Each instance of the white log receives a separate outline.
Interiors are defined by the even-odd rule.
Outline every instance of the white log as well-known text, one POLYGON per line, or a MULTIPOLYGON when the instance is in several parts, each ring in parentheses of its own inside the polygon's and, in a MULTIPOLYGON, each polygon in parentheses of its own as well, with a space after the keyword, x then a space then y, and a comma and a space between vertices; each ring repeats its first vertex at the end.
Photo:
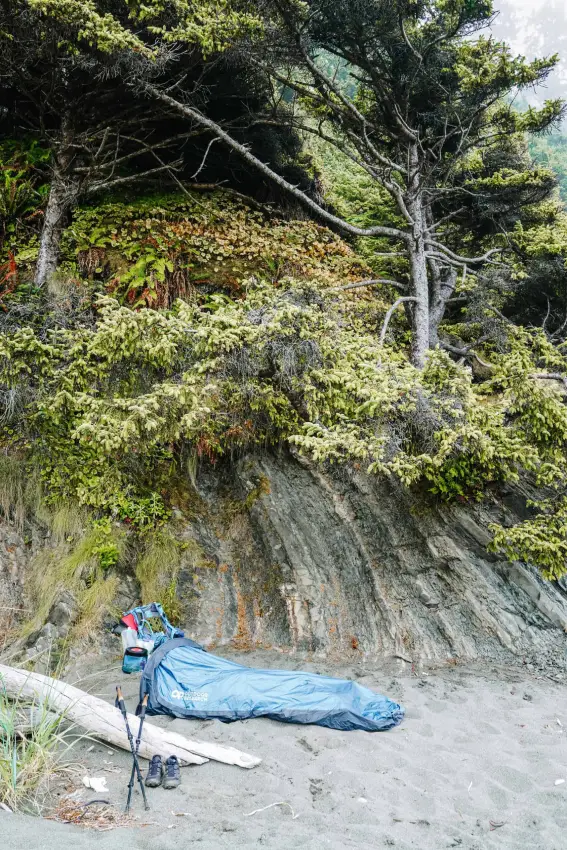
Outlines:
MULTIPOLYGON (((48 708, 103 740, 126 750, 130 750, 123 717, 118 709, 101 699, 93 696, 67 683, 42 675, 0 664, 0 682, 8 697, 15 698, 19 696, 39 700, 48 708)), ((139 756, 148 759, 157 752, 163 756, 176 755, 182 764, 202 764, 210 759, 250 769, 260 763, 261 759, 231 747, 187 739, 183 735, 154 726, 146 720, 144 724, 139 756)), ((128 719, 133 736, 136 738, 139 720, 134 715, 128 714, 128 719)))

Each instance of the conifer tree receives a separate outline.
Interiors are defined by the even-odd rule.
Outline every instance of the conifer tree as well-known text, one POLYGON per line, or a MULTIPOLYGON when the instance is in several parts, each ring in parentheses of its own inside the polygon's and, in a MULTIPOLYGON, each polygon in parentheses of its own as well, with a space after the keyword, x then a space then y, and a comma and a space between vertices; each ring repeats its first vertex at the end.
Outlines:
POLYGON ((0 7, 0 114, 4 138, 26 134, 51 152, 50 191, 44 214, 35 281, 41 287, 57 268, 60 238, 71 209, 82 198, 161 173, 174 171, 179 164, 174 144, 190 136, 185 127, 171 133, 163 132, 171 123, 171 110, 159 103, 149 104, 139 85, 149 80, 166 84, 169 65, 187 75, 209 55, 221 50, 241 31, 255 25, 255 19, 239 10, 230 0, 183 0, 174 4, 161 0, 138 4, 117 0, 5 0, 0 7))
POLYGON ((194 125, 204 127, 303 203, 313 214, 348 234, 386 238, 408 259, 407 280, 391 282, 402 292, 396 304, 403 302, 411 316, 413 362, 422 367, 427 350, 438 343, 438 328, 459 277, 499 259, 505 244, 469 256, 454 242, 452 222, 467 199, 484 191, 462 183, 462 171, 469 157, 492 149, 513 133, 538 133, 558 123, 564 111, 560 100, 548 101, 540 108, 517 111, 509 95, 542 84, 556 64, 557 57, 527 61, 485 33, 495 12, 491 0, 340 0, 265 0, 257 4, 264 16, 265 37, 247 45, 250 58, 284 92, 292 93, 287 117, 291 123, 337 147, 391 196, 400 223, 361 228, 340 219, 261 162, 225 128, 176 93, 168 93, 149 82, 145 88, 154 97, 189 118, 194 125), (324 68, 321 53, 335 57, 357 85, 352 93, 324 68))

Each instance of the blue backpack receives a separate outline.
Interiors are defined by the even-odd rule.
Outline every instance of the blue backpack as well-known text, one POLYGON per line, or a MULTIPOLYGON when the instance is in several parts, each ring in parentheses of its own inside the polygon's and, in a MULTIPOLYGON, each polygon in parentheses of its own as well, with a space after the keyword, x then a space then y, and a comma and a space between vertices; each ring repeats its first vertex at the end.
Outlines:
POLYGON ((136 622, 139 637, 141 640, 158 642, 158 638, 164 637, 168 639, 180 638, 184 638, 184 632, 180 629, 172 625, 167 618, 161 604, 154 602, 149 604, 135 607, 124 614, 122 618, 123 622, 129 615, 133 616, 136 622), (159 619, 165 631, 153 631, 149 619, 159 619))

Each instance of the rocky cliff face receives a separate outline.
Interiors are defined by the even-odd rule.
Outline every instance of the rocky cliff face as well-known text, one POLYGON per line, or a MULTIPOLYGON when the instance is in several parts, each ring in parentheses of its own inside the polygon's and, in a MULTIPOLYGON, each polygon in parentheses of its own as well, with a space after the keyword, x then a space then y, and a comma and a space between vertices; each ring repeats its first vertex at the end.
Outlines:
MULTIPOLYGON (((237 514, 223 534, 205 515, 187 531, 199 540, 211 563, 192 569, 187 563, 179 579, 188 633, 211 646, 229 642, 242 648, 264 646, 297 649, 323 655, 363 654, 367 656, 398 657, 409 661, 490 658, 552 659, 562 667, 567 645, 567 594, 557 585, 550 584, 528 567, 503 561, 487 552, 489 521, 502 518, 503 506, 438 508, 417 501, 392 483, 352 472, 328 474, 285 453, 242 459, 236 466, 231 486, 250 505, 248 511, 237 514)), ((216 481, 203 482, 201 494, 210 512, 218 516, 220 498, 216 481)))
MULTIPOLYGON (((200 475, 198 505, 181 532, 187 543, 178 583, 183 625, 189 635, 209 647, 230 644, 240 649, 275 648, 329 657, 397 657, 413 663, 486 658, 503 661, 515 659, 562 668, 566 666, 567 593, 560 586, 544 581, 535 570, 520 564, 510 564, 487 552, 489 522, 514 516, 503 504, 478 507, 435 507, 390 482, 344 469, 330 474, 285 452, 243 458, 222 474, 219 470, 200 475)), ((24 543, 6 526, 0 529, 0 591, 3 605, 16 605, 25 579, 26 559, 24 543)), ((57 604, 40 639, 68 632, 70 617, 61 618, 57 604)), ((131 579, 124 582, 121 606, 136 601, 131 579)))

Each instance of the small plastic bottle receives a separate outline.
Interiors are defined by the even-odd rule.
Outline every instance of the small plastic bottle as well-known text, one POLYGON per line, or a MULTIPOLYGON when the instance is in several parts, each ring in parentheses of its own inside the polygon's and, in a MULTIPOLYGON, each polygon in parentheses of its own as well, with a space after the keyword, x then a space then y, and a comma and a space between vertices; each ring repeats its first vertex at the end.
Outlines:
POLYGON ((126 651, 127 648, 132 647, 137 645, 138 634, 137 631, 131 628, 126 628, 121 632, 121 636, 123 651, 126 651))

